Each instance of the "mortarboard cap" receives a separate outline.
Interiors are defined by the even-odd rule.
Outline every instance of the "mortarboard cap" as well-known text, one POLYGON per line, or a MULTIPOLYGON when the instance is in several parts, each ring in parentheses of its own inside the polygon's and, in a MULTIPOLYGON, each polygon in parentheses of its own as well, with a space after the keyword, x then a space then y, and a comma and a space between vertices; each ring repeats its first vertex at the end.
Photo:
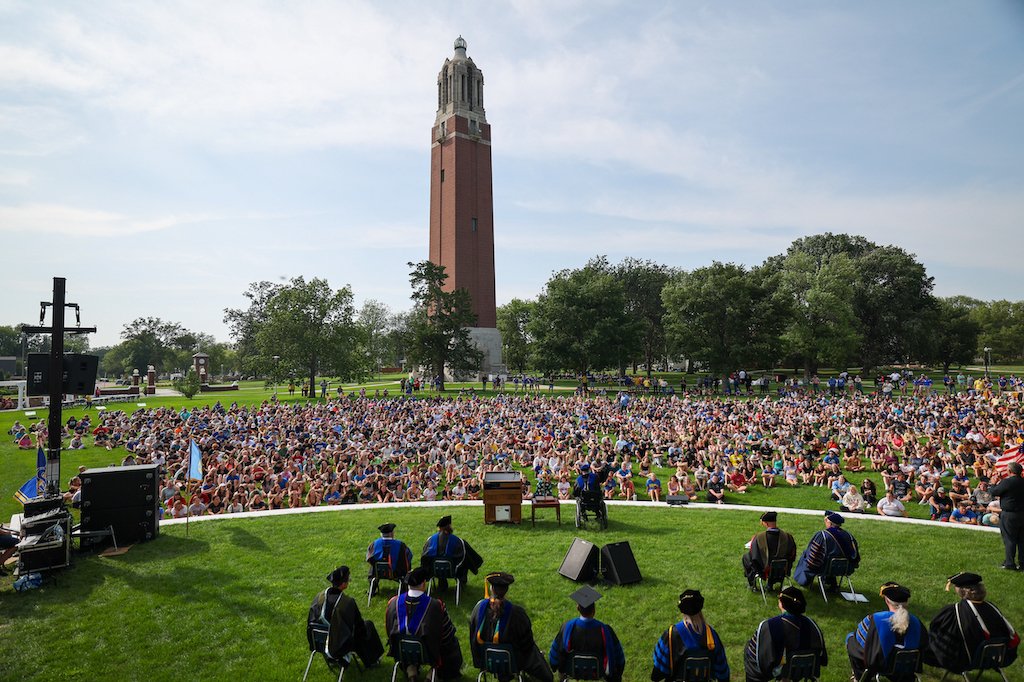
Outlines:
POLYGON ((880 587, 880 595, 896 603, 905 603, 909 601, 911 594, 909 589, 894 582, 887 582, 880 587))
POLYGON ((485 579, 489 584, 495 587, 502 587, 506 588, 515 582, 514 575, 504 572, 495 572, 486 576, 485 579))
POLYGON ((393 532, 397 525, 393 523, 386 523, 378 526, 378 530, 383 534, 389 534, 393 532))
POLYGON ((768 511, 761 514, 760 520, 764 522, 777 522, 777 512, 773 511, 768 511))
POLYGON ((702 611, 704 604, 704 598, 699 590, 688 589, 680 594, 678 606, 680 611, 686 615, 696 615, 702 611))
POLYGON ((452 525, 452 517, 449 515, 447 515, 438 520, 437 525, 438 528, 445 528, 452 525))
POLYGON ((978 574, 967 572, 961 572, 948 578, 946 590, 949 590, 950 585, 963 588, 970 587, 980 584, 982 581, 982 577, 978 574))
POLYGON ((430 577, 430 571, 424 567, 420 566, 409 571, 406 578, 407 584, 410 586, 420 585, 426 582, 430 577))
POLYGON ((586 609, 594 605, 602 596, 599 592, 589 586, 585 585, 570 595, 570 599, 577 603, 581 609, 586 609))
POLYGON ((826 519, 835 525, 840 525, 844 523, 845 519, 844 517, 837 513, 829 510, 830 511, 825 511, 824 515, 826 519))
POLYGON ((333 585, 337 585, 348 581, 350 574, 349 566, 343 565, 337 568, 326 576, 326 580, 333 585))
POLYGON ((782 590, 779 594, 779 599, 786 611, 798 615, 804 614, 806 608, 806 599, 804 593, 800 590, 791 586, 782 590))

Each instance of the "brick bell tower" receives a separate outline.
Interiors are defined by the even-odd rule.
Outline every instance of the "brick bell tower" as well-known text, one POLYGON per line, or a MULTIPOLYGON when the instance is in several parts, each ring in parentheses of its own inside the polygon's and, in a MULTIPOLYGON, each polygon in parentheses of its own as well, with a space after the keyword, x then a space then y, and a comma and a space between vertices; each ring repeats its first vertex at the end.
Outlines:
POLYGON ((454 44, 454 56, 445 60, 437 79, 437 110, 431 137, 430 227, 429 261, 445 267, 448 276, 447 289, 468 289, 478 326, 470 329, 471 336, 484 355, 481 372, 503 374, 501 337, 496 327, 496 313, 491 150, 491 129, 486 120, 483 104, 483 73, 466 54, 466 42, 460 35, 454 44))

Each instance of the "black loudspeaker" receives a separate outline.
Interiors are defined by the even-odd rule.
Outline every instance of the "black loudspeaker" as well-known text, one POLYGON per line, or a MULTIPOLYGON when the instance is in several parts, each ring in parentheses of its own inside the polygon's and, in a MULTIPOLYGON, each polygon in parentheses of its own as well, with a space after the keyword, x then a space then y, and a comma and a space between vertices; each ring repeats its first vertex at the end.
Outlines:
MULTIPOLYGON (((96 380, 98 365, 98 356, 79 354, 65 354, 63 358, 62 393, 78 395, 90 395, 95 392, 96 380)), ((27 355, 27 391, 30 396, 50 395, 49 376, 50 355, 45 353, 32 353, 27 355)))
MULTIPOLYGON (((117 545, 128 544, 153 539, 159 535, 159 465, 139 465, 135 466, 119 466, 85 470, 80 476, 82 481, 81 512, 81 526, 83 531, 101 531, 113 527, 117 545)), ((89 538, 83 538, 83 544, 110 542, 107 537, 89 538)))
POLYGON ((85 470, 80 476, 82 482, 81 511, 130 507, 144 507, 152 509, 158 507, 158 488, 159 474, 157 465, 139 465, 135 466, 118 466, 85 470))
POLYGON ((56 496, 49 498, 37 498, 24 503, 24 518, 29 519, 33 517, 64 506, 63 496, 56 496))
POLYGON ((639 582, 643 579, 628 541, 606 544, 601 550, 602 562, 602 570, 606 581, 616 585, 625 585, 639 582))
POLYGON ((585 582, 594 579, 598 572, 598 548, 593 544, 580 538, 574 538, 573 542, 567 552, 560 567, 558 572, 563 576, 577 582, 585 582))
MULTIPOLYGON (((113 527, 115 541, 119 546, 154 539, 159 533, 158 508, 137 506, 132 507, 97 509, 88 511, 83 510, 81 516, 81 526, 84 531, 101 531, 113 527)), ((93 542, 107 544, 112 538, 101 537, 91 538, 87 536, 82 539, 83 546, 93 542)))
POLYGON ((667 495, 666 500, 667 504, 672 506, 687 505, 689 502, 689 498, 684 495, 667 495))

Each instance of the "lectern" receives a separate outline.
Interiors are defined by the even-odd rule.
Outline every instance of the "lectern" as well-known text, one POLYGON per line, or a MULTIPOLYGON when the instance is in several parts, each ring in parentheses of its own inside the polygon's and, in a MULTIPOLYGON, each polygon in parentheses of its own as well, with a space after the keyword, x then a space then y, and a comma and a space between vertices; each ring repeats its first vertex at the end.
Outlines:
POLYGON ((483 482, 483 498, 485 509, 485 523, 490 524, 502 522, 519 524, 521 520, 522 488, 521 474, 517 472, 485 472, 483 482))

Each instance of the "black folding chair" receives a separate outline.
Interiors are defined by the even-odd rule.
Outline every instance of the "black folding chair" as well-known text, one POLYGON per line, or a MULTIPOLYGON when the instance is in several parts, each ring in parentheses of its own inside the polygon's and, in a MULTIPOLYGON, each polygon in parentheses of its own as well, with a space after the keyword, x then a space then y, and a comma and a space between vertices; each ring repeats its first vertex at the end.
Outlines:
POLYGON ((883 677, 893 682, 906 682, 920 679, 918 672, 920 665, 920 651, 916 649, 897 649, 890 656, 887 667, 883 670, 876 673, 872 676, 869 670, 865 671, 861 678, 860 682, 866 682, 873 678, 876 682, 880 682, 883 677))
POLYGON ((386 561, 376 561, 373 565, 373 573, 369 580, 367 606, 369 607, 370 603, 375 591, 379 590, 379 587, 382 580, 396 580, 398 583, 398 593, 402 593, 402 579, 394 577, 390 564, 386 561))
POLYGON ((600 660, 598 656, 591 654, 576 653, 571 655, 569 662, 569 673, 562 675, 562 680, 573 680, 582 681, 601 680, 602 668, 600 660))
POLYGON ((767 570, 767 576, 760 573, 755 576, 755 581, 761 592, 764 603, 767 607, 766 588, 770 589, 776 584, 781 589, 787 579, 789 579, 789 561, 783 558, 771 560, 767 570))
POLYGON ((432 565, 432 578, 428 587, 427 594, 429 597, 432 586, 440 579, 449 580, 454 580, 456 587, 456 606, 460 601, 461 584, 456 575, 455 564, 451 559, 445 558, 435 558, 432 565))
POLYGON ((827 562, 824 572, 816 577, 820 588, 823 599, 827 604, 828 600, 826 592, 826 583, 831 579, 836 580, 837 586, 841 592, 842 579, 846 578, 850 594, 854 593, 854 589, 850 577, 853 571, 850 562, 846 558, 838 557, 834 557, 827 562))
POLYGON ((392 650, 397 652, 396 662, 393 669, 392 682, 396 682, 400 668, 408 679, 410 670, 415 670, 415 674, 418 680, 419 668, 424 665, 431 666, 430 673, 427 679, 432 682, 436 681, 436 671, 427 659, 425 647, 420 639, 407 635, 394 634, 392 644, 392 650))
POLYGON ((818 652, 814 651, 793 652, 785 662, 779 674, 775 679, 781 680, 785 682, 798 682, 805 680, 817 681, 820 675, 820 662, 818 652))
MULTIPOLYGON (((326 650, 329 632, 328 626, 324 625, 314 625, 312 628, 312 636, 314 649, 310 652, 310 656, 303 677, 303 682, 305 682, 309 673, 314 657, 318 654, 323 655, 328 662, 334 661, 327 656, 326 650)), ((345 672, 346 667, 339 662, 337 662, 341 667, 338 678, 338 682, 341 682, 345 672)))
MULTIPOLYGON (((968 673, 977 671, 974 682, 978 682, 986 670, 993 670, 997 672, 1004 682, 1008 682, 1005 674, 1002 669, 1005 665, 1008 643, 1008 639, 999 637, 983 641, 977 648, 972 658, 971 667, 966 671, 960 673, 965 682, 970 682, 968 673)), ((942 679, 944 680, 949 673, 947 670, 942 679)))
POLYGON ((514 653, 509 646, 498 644, 485 645, 483 657, 484 666, 477 678, 478 682, 484 682, 487 678, 487 674, 491 674, 499 680, 509 680, 514 678, 521 682, 523 679, 518 667, 514 653))

